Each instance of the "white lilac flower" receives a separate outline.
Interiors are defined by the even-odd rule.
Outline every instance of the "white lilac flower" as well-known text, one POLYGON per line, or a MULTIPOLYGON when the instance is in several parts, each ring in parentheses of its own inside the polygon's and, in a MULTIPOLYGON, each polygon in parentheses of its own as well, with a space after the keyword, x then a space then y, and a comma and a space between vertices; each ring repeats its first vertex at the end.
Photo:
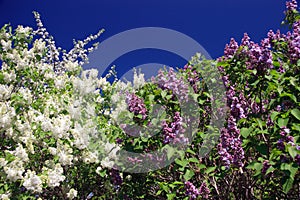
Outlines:
POLYGON ((18 25, 17 29, 16 30, 17 33, 21 34, 25 34, 27 37, 28 35, 32 30, 32 28, 28 27, 23 27, 22 25, 18 25))
POLYGON ((13 43, 9 40, 10 41, 1 40, 1 42, 0 42, 4 51, 7 51, 11 49, 11 44, 13 43))
POLYGON ((77 122, 75 122, 75 126, 74 129, 71 130, 72 135, 75 140, 73 141, 75 146, 76 147, 81 150, 86 148, 88 146, 89 142, 89 134, 88 136, 86 127, 83 126, 77 122))
POLYGON ((9 71, 9 73, 4 71, 3 73, 4 79, 5 82, 9 83, 16 80, 16 75, 14 70, 10 70, 12 71, 9 71))
POLYGON ((101 161, 101 166, 105 168, 113 168, 114 164, 114 162, 108 159, 110 158, 107 157, 105 158, 101 161))
POLYGON ((70 199, 75 199, 73 198, 77 197, 78 192, 74 189, 73 188, 71 189, 70 190, 67 194, 67 197, 70 199))
POLYGON ((77 70, 77 69, 79 65, 77 61, 75 62, 74 62, 69 61, 65 63, 64 68, 65 68, 69 71, 73 71, 77 70))
POLYGON ((18 143, 18 147, 13 151, 6 151, 13 155, 17 157, 22 161, 25 162, 29 160, 28 155, 26 151, 27 150, 23 148, 22 144, 18 143))
POLYGON ((12 118, 16 116, 15 109, 12 107, 10 107, 9 103, 0 102, 0 130, 3 129, 9 128, 11 126, 12 118))
POLYGON ((73 151, 71 147, 67 144, 62 144, 62 142, 58 141, 57 142, 57 154, 59 157, 59 162, 64 166, 68 165, 72 165, 73 157, 72 153, 73 151))
POLYGON ((0 158, 0 166, 2 167, 6 166, 8 162, 4 159, 6 158, 0 158))
POLYGON ((82 155, 82 160, 87 164, 94 163, 98 163, 99 161, 98 157, 98 153, 97 152, 85 151, 84 151, 82 155))
POLYGON ((31 90, 27 88, 21 88, 20 87, 19 92, 22 96, 23 98, 26 102, 26 103, 31 104, 32 102, 33 97, 31 93, 31 90))
POLYGON ((144 74, 142 73, 137 74, 136 70, 134 71, 133 82, 133 87, 136 89, 138 89, 142 87, 145 83, 144 74))
POLYGON ((56 88, 61 89, 65 87, 65 77, 58 76, 60 77, 56 77, 54 81, 55 85, 56 88))
POLYGON ((53 118, 52 123, 53 124, 52 128, 52 132, 54 136, 54 137, 59 138, 67 138, 69 136, 69 132, 71 124, 70 116, 66 115, 61 115, 56 118, 53 118))
POLYGON ((6 99, 10 98, 13 88, 13 86, 11 85, 9 86, 0 84, 0 100, 3 101, 8 100, 6 99))
POLYGON ((13 182, 23 178, 22 174, 23 174, 25 170, 23 166, 23 162, 20 159, 16 159, 14 160, 5 166, 4 167, 4 172, 6 173, 7 177, 7 179, 12 180, 10 181, 14 181, 13 182))
POLYGON ((38 39, 34 41, 33 48, 35 51, 36 52, 41 52, 41 53, 45 50, 45 46, 46 44, 42 39, 38 39))
POLYGON ((54 169, 50 169, 46 170, 49 172, 47 172, 48 176, 47 183, 48 186, 54 188, 52 187, 56 187, 60 185, 60 182, 64 181, 66 177, 63 174, 62 176, 63 172, 63 169, 59 163, 56 164, 54 169))
POLYGON ((28 170, 25 175, 25 176, 23 180, 24 180, 23 185, 27 190, 31 190, 35 192, 39 192, 38 193, 42 192, 42 181, 40 177, 36 175, 36 172, 34 171, 28 170))
POLYGON ((10 200, 11 193, 7 192, 4 194, 0 194, 0 199, 3 200, 10 200))

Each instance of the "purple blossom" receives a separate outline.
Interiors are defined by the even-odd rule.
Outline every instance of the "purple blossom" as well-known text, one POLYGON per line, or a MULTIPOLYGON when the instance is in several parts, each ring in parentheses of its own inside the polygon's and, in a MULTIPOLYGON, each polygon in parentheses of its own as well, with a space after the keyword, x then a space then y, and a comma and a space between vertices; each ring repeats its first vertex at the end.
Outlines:
POLYGON ((271 166, 268 160, 265 160, 263 163, 262 174, 266 174, 267 171, 270 167, 271 166))
POLYGON ((173 98, 176 97, 179 101, 183 101, 187 102, 189 98, 188 97, 189 90, 189 86, 188 84, 184 82, 183 78, 178 78, 175 73, 173 68, 170 68, 166 75, 162 70, 159 70, 158 74, 156 78, 152 77, 152 82, 158 85, 161 89, 166 90, 164 89, 171 90, 173 94, 173 98))
POLYGON ((205 182, 203 182, 200 187, 199 190, 199 192, 202 197, 202 198, 207 199, 208 199, 210 192, 210 191, 205 182))
POLYGON ((193 88, 194 92, 197 93, 199 92, 199 87, 198 85, 202 79, 201 78, 199 74, 194 68, 193 70, 193 66, 186 64, 188 65, 185 65, 183 71, 184 69, 185 73, 187 73, 188 78, 187 78, 190 84, 193 88))
POLYGON ((126 97, 126 101, 128 105, 128 110, 133 113, 134 113, 135 116, 141 115, 142 116, 142 120, 145 120, 147 116, 147 110, 145 105, 143 99, 139 98, 136 94, 132 93, 130 94, 128 93, 126 97))
POLYGON ((297 6, 297 1, 295 0, 291 0, 293 1, 287 1, 286 3, 286 7, 287 11, 293 11, 297 9, 298 5, 297 6))
POLYGON ((187 181, 186 180, 185 185, 186 194, 190 196, 190 200, 193 200, 197 198, 200 194, 199 190, 193 185, 194 184, 189 181, 187 181))
POLYGON ((162 127, 163 125, 163 133, 164 139, 163 143, 166 144, 170 143, 171 142, 175 143, 180 142, 186 143, 188 139, 183 136, 184 130, 183 125, 182 127, 183 120, 179 112, 175 112, 175 114, 171 123, 167 123, 166 121, 163 121, 162 127))
POLYGON ((233 57, 236 52, 238 48, 238 43, 233 39, 235 38, 231 38, 230 43, 228 44, 226 44, 224 52, 224 55, 226 59, 230 59, 233 58, 233 57))
POLYGON ((300 154, 297 154, 295 158, 296 163, 300 166, 300 154))
POLYGON ((115 189, 119 189, 123 181, 121 176, 120 175, 119 171, 118 171, 114 169, 112 169, 110 173, 111 181, 111 182, 113 185, 115 189))

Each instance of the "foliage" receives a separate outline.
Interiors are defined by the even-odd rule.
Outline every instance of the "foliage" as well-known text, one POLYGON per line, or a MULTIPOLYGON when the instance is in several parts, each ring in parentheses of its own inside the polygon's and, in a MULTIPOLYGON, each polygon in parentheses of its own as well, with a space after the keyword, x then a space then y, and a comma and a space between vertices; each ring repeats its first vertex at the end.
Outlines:
POLYGON ((9 24, 0 29, 0 58, 1 62, 0 79, 0 199, 202 199, 299 199, 300 133, 300 16, 297 10, 297 1, 287 2, 285 23, 293 29, 286 34, 270 31, 267 37, 258 44, 250 40, 246 33, 239 45, 233 38, 225 48, 224 55, 216 61, 206 60, 197 54, 191 60, 183 69, 160 70, 157 76, 147 83, 141 73, 134 73, 134 85, 115 80, 112 84, 106 80, 111 75, 116 76, 114 69, 105 77, 98 78, 98 72, 94 69, 85 71, 80 67, 87 59, 87 54, 97 46, 84 49, 86 45, 99 37, 102 31, 82 41, 74 41, 74 48, 68 52, 56 47, 55 42, 43 26, 38 13, 34 13, 37 23, 37 30, 27 27, 19 26, 13 31, 9 24), (147 169, 155 168, 142 173, 132 173, 140 168, 147 159, 147 169), (214 93, 209 89, 220 80, 226 91, 216 87, 214 93), (221 128, 210 122, 223 118, 227 119, 221 128), (142 156, 125 156, 124 151, 137 153, 142 156), (222 93, 226 93, 225 98, 218 102, 216 97, 222 93), (213 76, 216 66, 221 76, 213 76), (160 169, 160 165, 167 161, 171 163, 160 169), (192 113, 186 117, 183 112, 192 113), (149 154, 156 151, 163 154, 149 154))

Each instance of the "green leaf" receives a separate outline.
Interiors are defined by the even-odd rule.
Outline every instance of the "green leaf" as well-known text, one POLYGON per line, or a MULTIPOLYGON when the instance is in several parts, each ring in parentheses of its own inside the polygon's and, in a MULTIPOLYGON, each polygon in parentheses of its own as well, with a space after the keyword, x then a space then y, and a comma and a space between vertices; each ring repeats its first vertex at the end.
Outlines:
POLYGON ((212 167, 208 167, 205 171, 206 174, 210 174, 212 172, 216 169, 216 166, 212 167))
POLYGON ((166 150, 167 150, 167 157, 170 161, 170 159, 176 152, 175 148, 168 145, 163 148, 166 150))
POLYGON ((289 120, 289 118, 284 118, 286 119, 282 118, 278 118, 278 122, 277 120, 278 124, 278 125, 280 128, 287 125, 289 120))
POLYGON ((250 129, 248 128, 241 128, 240 133, 244 138, 247 138, 248 137, 250 133, 250 129))
POLYGON ((189 162, 198 163, 199 163, 199 160, 197 158, 193 157, 194 158, 189 158, 189 162))
POLYGON ((189 148, 185 151, 188 153, 192 153, 190 154, 195 155, 197 154, 192 150, 189 148))
POLYGON ((104 178, 106 174, 106 170, 99 172, 99 175, 103 178, 104 178))
POLYGON ((300 125, 296 124, 293 124, 292 126, 292 130, 296 130, 300 132, 300 125))
POLYGON ((256 120, 261 130, 263 130, 263 124, 262 120, 257 118, 256 120))
POLYGON ((184 175, 184 179, 187 181, 191 179, 194 175, 194 172, 188 169, 184 175))
POLYGON ((290 178, 294 178, 298 170, 298 167, 296 167, 292 164, 294 163, 287 164, 289 163, 282 163, 280 167, 281 170, 283 171, 287 171, 289 172, 289 176, 290 178))
POLYGON ((184 159, 185 160, 181 160, 177 158, 175 159, 175 163, 181 166, 182 167, 186 167, 186 165, 190 162, 188 160, 184 159))
POLYGON ((300 110, 296 108, 292 110, 291 113, 291 114, 299 120, 300 120, 300 110))
POLYGON ((261 174, 261 172, 263 165, 261 162, 253 162, 251 163, 245 168, 254 170, 257 172, 253 175, 256 176, 257 176, 261 174))
POLYGON ((283 90, 283 87, 282 86, 278 86, 277 90, 279 94, 281 94, 283 90))
POLYGON ((161 95, 164 99, 166 97, 167 93, 168 92, 164 90, 162 92, 161 90, 161 95))
POLYGON ((293 185, 294 179, 289 177, 289 178, 286 179, 283 185, 283 189, 284 193, 286 193, 287 194, 292 187, 293 185))
POLYGON ((288 151, 291 157, 294 159, 298 153, 297 149, 293 146, 291 145, 287 145, 286 148, 288 151))
POLYGON ((276 112, 272 112, 271 116, 271 120, 274 121, 275 121, 275 117, 279 115, 277 114, 281 114, 280 113, 275 111, 276 112))
POLYGON ((176 196, 176 194, 172 193, 171 194, 167 194, 167 200, 173 200, 176 196))
POLYGON ((183 185, 184 183, 177 181, 176 181, 171 184, 178 185, 183 185))

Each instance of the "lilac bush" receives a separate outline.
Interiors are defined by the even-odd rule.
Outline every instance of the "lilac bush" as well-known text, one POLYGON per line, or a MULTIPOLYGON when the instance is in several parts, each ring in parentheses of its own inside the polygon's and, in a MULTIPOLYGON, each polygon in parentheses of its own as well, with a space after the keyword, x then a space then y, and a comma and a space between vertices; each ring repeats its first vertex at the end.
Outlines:
POLYGON ((223 56, 215 61, 204 59, 197 54, 181 69, 160 70, 149 82, 144 81, 143 74, 134 73, 133 85, 116 80, 111 83, 106 80, 110 76, 116 76, 114 69, 105 77, 98 78, 97 70, 84 71, 80 66, 87 60, 87 54, 97 47, 84 48, 92 41, 98 38, 102 31, 81 41, 74 41, 74 48, 68 52, 57 47, 53 38, 44 27, 38 13, 35 13, 37 31, 29 27, 18 26, 14 31, 6 24, 0 31, 0 58, 2 63, 0 73, 0 199, 185 199, 299 199, 300 167, 300 84, 300 21, 300 16, 297 10, 297 1, 287 1, 284 21, 292 30, 284 34, 279 31, 269 31, 259 44, 253 41, 246 33, 239 44, 233 37, 225 47, 223 56), (218 108, 217 113, 211 108, 217 104, 214 95, 209 93, 208 86, 212 80, 207 80, 205 76, 216 64, 220 75, 219 79, 225 86, 225 107, 218 108), (127 168, 135 169, 143 164, 141 158, 149 159, 154 167, 169 160, 174 154, 179 154, 173 163, 163 168, 145 173, 131 173, 119 170, 119 164, 126 160, 127 168), (191 98, 196 100, 199 107, 200 120, 195 116, 184 117, 182 113, 182 103, 189 105, 191 98), (209 123, 218 114, 226 117, 226 121, 219 131, 209 123), (120 150, 141 153, 144 157, 120 157, 120 150), (196 124, 196 130, 191 133, 192 142, 184 135, 189 128, 188 123, 196 124), (167 153, 162 156, 148 153, 159 149, 167 153), (188 144, 186 149, 169 148, 174 143, 180 147, 188 144), (213 140, 217 138, 216 144, 208 142, 207 138, 213 140))

